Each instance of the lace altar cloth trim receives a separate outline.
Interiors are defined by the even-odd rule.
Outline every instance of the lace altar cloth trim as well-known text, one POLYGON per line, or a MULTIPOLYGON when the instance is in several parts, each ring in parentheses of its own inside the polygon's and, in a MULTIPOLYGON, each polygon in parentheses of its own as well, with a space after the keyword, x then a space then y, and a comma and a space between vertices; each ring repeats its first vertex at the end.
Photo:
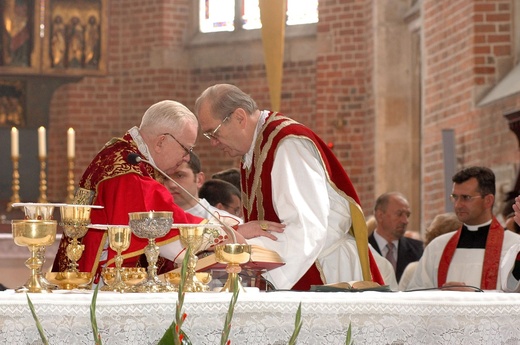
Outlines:
MULTIPOLYGON (((303 326, 298 339, 298 344, 345 344, 346 331, 351 322, 353 341, 359 344, 520 344, 520 295, 494 292, 474 293, 429 291, 409 293, 300 293, 296 292, 250 293, 240 295, 232 322, 231 339, 233 344, 286 344, 294 329, 294 321, 299 302, 301 302, 303 326)), ((96 309, 98 326, 104 344, 156 344, 174 319, 175 307, 177 294, 124 294, 99 292, 96 309)), ((94 344, 89 313, 92 293, 70 294, 29 294, 50 344, 94 344)), ((221 331, 231 295, 215 293, 186 294, 184 310, 188 315, 183 327, 193 344, 219 344, 221 331)), ((10 290, 0 293, 0 344, 40 344, 41 341, 24 294, 17 294, 10 290)))

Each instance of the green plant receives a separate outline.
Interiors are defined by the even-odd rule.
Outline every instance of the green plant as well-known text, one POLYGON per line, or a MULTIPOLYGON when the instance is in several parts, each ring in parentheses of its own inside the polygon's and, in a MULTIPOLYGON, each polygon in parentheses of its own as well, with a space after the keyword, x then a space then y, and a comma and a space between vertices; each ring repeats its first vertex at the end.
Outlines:
POLYGON ((220 345, 228 345, 232 342, 229 339, 229 335, 231 327, 231 322, 234 312, 235 307, 239 292, 238 274, 233 281, 233 294, 228 308, 228 312, 227 312, 223 329, 221 336, 221 340, 220 345))
POLYGON ((99 333, 97 323, 95 309, 96 311, 97 293, 98 295, 99 284, 97 284, 93 294, 93 296, 90 307, 90 314, 91 326, 93 331, 94 341, 96 345, 102 345, 101 337, 99 333))
POLYGON ((346 340, 346 345, 352 345, 354 344, 351 338, 351 323, 349 323, 349 326, 347 331, 346 340))
POLYGON ((296 314, 295 323, 295 328, 291 337, 288 344, 291 345, 297 344, 296 343, 296 341, 302 326, 303 322, 301 319, 301 303, 300 301, 299 306, 296 314))
POLYGON ((188 246, 182 263, 180 281, 178 291, 178 300, 176 304, 176 310, 175 319, 165 332, 163 336, 160 340, 158 344, 161 345, 167 345, 171 344, 180 345, 182 344, 191 345, 191 342, 186 334, 181 329, 183 323, 187 316, 187 314, 182 312, 184 300, 185 295, 184 290, 188 261, 191 254, 190 248, 188 246))
POLYGON ((34 320, 35 320, 38 331, 40 335, 42 341, 44 345, 48 345, 48 342, 45 336, 44 331, 39 320, 37 316, 32 302, 28 294, 26 294, 29 306, 34 320))

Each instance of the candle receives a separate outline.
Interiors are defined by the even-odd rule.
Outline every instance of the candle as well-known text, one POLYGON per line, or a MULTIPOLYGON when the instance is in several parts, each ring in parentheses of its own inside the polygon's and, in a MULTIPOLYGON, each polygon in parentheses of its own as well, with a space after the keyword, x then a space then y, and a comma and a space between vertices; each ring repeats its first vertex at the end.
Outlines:
POLYGON ((11 134, 11 156, 14 158, 18 158, 19 156, 19 133, 17 128, 16 127, 12 127, 11 134))
POLYGON ((43 157, 42 158, 46 157, 46 131, 44 127, 42 126, 41 125, 38 129, 38 149, 39 157, 43 157))
POLYGON ((67 132, 67 157, 70 158, 74 158, 75 156, 75 132, 73 128, 69 128, 67 132))

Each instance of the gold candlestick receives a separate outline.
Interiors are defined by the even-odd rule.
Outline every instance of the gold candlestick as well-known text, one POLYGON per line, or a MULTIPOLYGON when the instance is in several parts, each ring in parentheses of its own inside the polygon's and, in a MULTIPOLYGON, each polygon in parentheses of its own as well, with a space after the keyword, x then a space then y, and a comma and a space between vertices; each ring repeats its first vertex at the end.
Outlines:
POLYGON ((40 184, 39 188, 40 194, 38 200, 39 203, 47 203, 47 197, 46 193, 47 191, 46 170, 46 158, 45 156, 41 156, 39 157, 40 163, 40 184))
POLYGON ((72 203, 74 198, 75 183, 74 178, 74 157, 68 157, 68 178, 67 191, 67 195, 66 202, 68 203, 72 203))
POLYGON ((12 181, 12 195, 10 201, 7 205, 7 210, 8 212, 12 210, 12 205, 16 203, 20 202, 20 198, 19 193, 20 189, 19 172, 19 157, 17 156, 13 156, 11 157, 13 166, 12 181))

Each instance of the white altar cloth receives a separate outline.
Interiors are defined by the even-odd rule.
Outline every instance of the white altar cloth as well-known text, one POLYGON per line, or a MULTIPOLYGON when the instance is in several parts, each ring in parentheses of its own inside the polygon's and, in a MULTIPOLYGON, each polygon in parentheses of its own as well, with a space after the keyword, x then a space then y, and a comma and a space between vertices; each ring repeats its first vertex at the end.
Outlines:
MULTIPOLYGON (((232 323, 230 337, 232 344, 287 344, 292 333, 298 304, 302 302, 302 316, 303 324, 297 344, 344 344, 349 322, 352 326, 352 340, 357 344, 520 344, 520 294, 509 294, 497 292, 474 293, 469 292, 428 291, 387 293, 377 292, 348 293, 286 292, 256 292, 240 294, 232 323)), ((98 327, 104 344, 156 344, 173 320, 177 298, 177 293, 147 294, 126 294, 99 292, 96 307, 98 327)), ((89 314, 92 292, 75 294, 71 293, 29 294, 50 344, 94 344, 89 314)), ((194 344, 220 344, 220 335, 231 296, 227 293, 187 293, 183 309, 187 314, 183 329, 194 344)), ((28 305, 26 295, 8 290, 0 293, 0 344, 41 344, 40 338, 28 305)))

